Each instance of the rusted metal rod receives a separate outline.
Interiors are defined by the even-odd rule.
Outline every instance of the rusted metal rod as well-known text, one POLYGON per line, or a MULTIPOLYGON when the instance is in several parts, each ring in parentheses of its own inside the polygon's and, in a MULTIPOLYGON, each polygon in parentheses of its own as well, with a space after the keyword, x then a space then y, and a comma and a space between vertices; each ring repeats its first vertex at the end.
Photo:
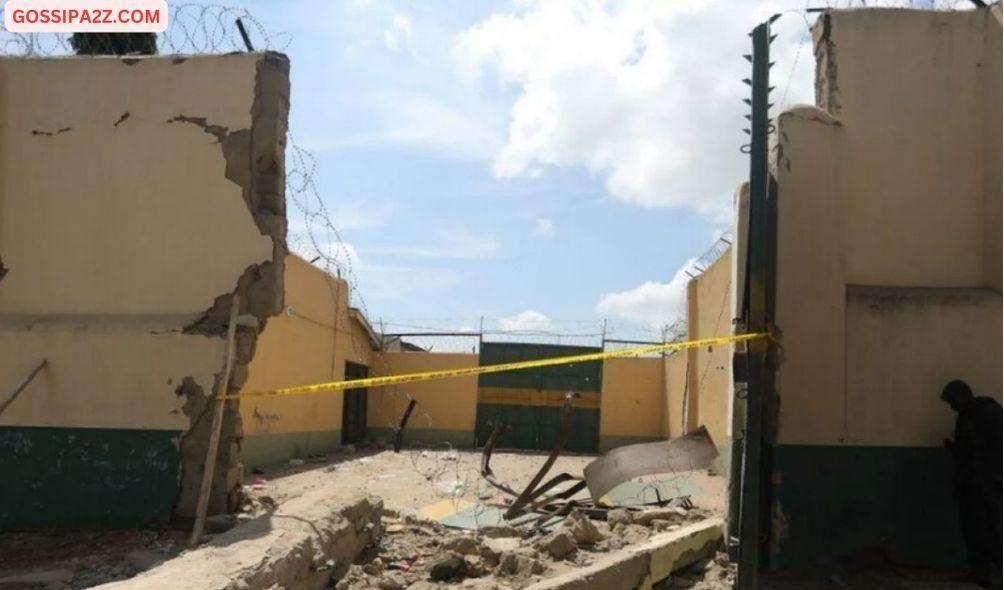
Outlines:
POLYGON ((417 403, 415 399, 411 399, 400 421, 395 433, 394 448, 394 453, 399 453, 403 443, 403 436, 405 428, 412 413, 417 403))
POLYGON ((47 359, 42 359, 39 363, 30 373, 18 386, 11 395, 0 407, 0 416, 10 406, 27 387, 41 370, 43 368, 47 365, 47 359))

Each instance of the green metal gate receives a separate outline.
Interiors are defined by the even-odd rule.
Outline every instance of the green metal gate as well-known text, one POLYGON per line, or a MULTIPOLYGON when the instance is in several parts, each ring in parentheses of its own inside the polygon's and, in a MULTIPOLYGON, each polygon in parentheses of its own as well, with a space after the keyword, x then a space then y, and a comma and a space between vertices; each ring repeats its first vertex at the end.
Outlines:
MULTIPOLYGON (((574 401, 571 416, 571 433, 564 450, 575 452, 594 452, 598 451, 600 394, 602 378, 602 361, 589 362, 480 375, 476 427, 476 444, 480 446, 486 442, 498 421, 505 417, 509 426, 497 442, 500 448, 550 450, 555 444, 560 428, 559 410, 567 393, 573 391, 582 396, 574 401)), ((520 343, 482 343, 479 365, 487 365, 600 352, 601 348, 573 346, 520 343)))

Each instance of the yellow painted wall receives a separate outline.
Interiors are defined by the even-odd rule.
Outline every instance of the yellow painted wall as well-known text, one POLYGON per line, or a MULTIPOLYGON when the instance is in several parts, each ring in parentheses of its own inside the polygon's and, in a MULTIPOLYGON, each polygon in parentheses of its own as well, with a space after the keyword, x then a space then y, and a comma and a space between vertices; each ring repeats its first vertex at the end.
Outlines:
MULTIPOLYGON (((369 390, 368 427, 382 429, 395 429, 408 404, 408 395, 417 400, 417 405, 406 429, 474 432, 478 394, 477 377, 472 376, 376 388, 369 390)), ((386 352, 379 355, 374 364, 374 375, 404 374, 455 368, 476 367, 479 361, 477 355, 460 353, 386 352)))
POLYGON ((674 438, 685 434, 685 396, 687 388, 688 370, 688 354, 684 351, 680 351, 667 356, 663 362, 665 408, 663 412, 664 420, 663 436, 674 438))
POLYGON ((964 377, 977 394, 1000 394, 1000 347, 985 345, 999 340, 1002 320, 1000 294, 988 289, 902 289, 849 287, 847 296, 846 331, 847 382, 842 444, 938 446, 951 431, 952 415, 940 397, 940 386, 957 377, 964 377))
MULTIPOLYGON (((692 384, 691 392, 696 392, 697 405, 696 420, 691 429, 704 425, 717 445, 725 444, 728 435, 731 355, 731 346, 717 346, 708 348, 693 349, 694 363, 691 367, 692 384)), ((695 337, 699 339, 728 335, 732 332, 732 257, 730 248, 704 272, 692 282, 695 286, 697 318, 688 318, 689 325, 695 327, 695 337)))
POLYGON ((605 360, 603 364, 600 423, 600 437, 621 437, 658 438, 664 435, 663 417, 664 391, 663 379, 664 363, 662 358, 623 358, 605 360))
MULTIPOLYGON (((670 357, 667 366, 672 371, 683 371, 680 379, 672 379, 667 383, 669 406, 669 431, 671 436, 679 436, 693 431, 704 425, 717 445, 723 445, 729 434, 731 383, 730 369, 732 349, 729 345, 688 349, 670 357)), ((687 284, 687 339, 692 340, 710 338, 732 333, 733 301, 732 251, 730 247, 700 275, 687 284)))
MULTIPOLYGON (((225 324, 232 292, 244 292, 238 352, 230 387, 239 388, 255 334, 254 323, 281 309, 285 227, 283 163, 288 96, 288 60, 277 54, 250 53, 221 56, 0 58, 0 257, 6 272, 0 279, 0 391, 14 387, 42 357, 49 364, 0 418, 4 445, 15 439, 33 442, 10 464, 11 480, 62 489, 90 507, 51 524, 36 515, 57 512, 60 506, 24 504, 36 500, 30 490, 23 491, 24 511, 6 523, 12 526, 122 524, 165 519, 173 508, 180 516, 191 516, 205 458, 205 439, 209 421, 200 419, 223 364, 225 324), (102 493, 110 484, 126 496, 150 501, 116 504, 118 495, 102 493), (43 463, 59 463, 64 468, 44 475, 32 470, 43 463), (128 471, 128 480, 108 484, 128 471)), ((237 444, 240 428, 230 403, 224 418, 210 512, 233 508, 240 483, 237 444)))
POLYGON ((829 38, 816 26, 817 58, 822 60, 819 93, 823 108, 801 107, 782 112, 778 124, 782 155, 776 167, 779 185, 777 323, 783 333, 784 359, 779 372, 781 407, 779 442, 793 444, 937 445, 951 431, 953 415, 947 407, 933 402, 949 374, 984 386, 982 393, 1000 398, 1001 366, 998 361, 976 364, 964 359, 1001 358, 1000 332, 985 333, 975 326, 1000 326, 1001 250, 1001 24, 985 10, 950 12, 865 10, 830 12, 829 38), (893 313, 879 317, 858 301, 848 307, 850 284, 902 288, 893 313), (955 308, 959 300, 910 290, 916 287, 970 289, 964 311, 955 308), (936 371, 920 344, 904 340, 922 335, 943 342, 932 349, 945 353, 936 371), (915 367, 916 376, 879 379, 875 371, 882 365, 915 367), (863 359, 857 345, 868 346, 877 358, 863 359), (900 400, 890 415, 889 399, 900 400), (996 298, 996 306, 983 302, 985 297, 996 298))
MULTIPOLYGON (((329 275, 296 255, 286 257, 285 286, 285 313, 270 319, 259 339, 255 358, 250 367, 245 392, 329 381, 343 380, 346 361, 371 366, 373 354, 371 340, 360 325, 350 315, 348 304, 349 289, 346 281, 329 275)), ((242 401, 241 412, 246 436, 271 434, 341 430, 343 392, 333 392, 313 395, 291 396, 278 398, 250 397, 242 401)))
POLYGON ((258 230, 238 185, 225 177, 226 161, 218 141, 196 125, 166 122, 182 112, 234 130, 250 127, 258 54, 193 57, 177 64, 171 57, 139 59, 133 66, 114 58, 0 59, 0 257, 8 271, 0 281, 0 378, 7 389, 43 357, 50 365, 0 419, 6 425, 187 429, 190 420, 181 412, 185 399, 174 393, 182 377, 190 376, 208 393, 223 362, 223 339, 180 334, 181 328, 198 318, 220 295, 232 292, 246 267, 273 259, 273 241, 258 230))

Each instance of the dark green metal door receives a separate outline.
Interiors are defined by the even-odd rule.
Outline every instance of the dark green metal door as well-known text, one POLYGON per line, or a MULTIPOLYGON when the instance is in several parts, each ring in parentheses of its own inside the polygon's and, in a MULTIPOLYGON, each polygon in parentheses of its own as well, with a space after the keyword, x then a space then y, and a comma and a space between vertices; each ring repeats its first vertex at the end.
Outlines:
MULTIPOLYGON (((367 403, 367 388, 349 389, 344 392, 342 419, 342 444, 350 444, 360 442, 366 438, 367 403)), ((367 366, 346 361, 345 370, 345 379, 354 379, 365 378, 369 376, 367 366)))
MULTIPOLYGON (((481 375, 479 379, 479 397, 476 426, 476 444, 484 445, 497 423, 504 417, 509 427, 499 438, 498 447, 535 450, 550 450, 555 446, 560 429, 559 410, 567 392, 578 392, 581 397, 573 401, 570 435, 564 449, 573 452, 596 452, 598 448, 599 426, 599 405, 602 376, 602 362, 597 361, 481 375)), ((481 343, 480 365, 487 365, 600 352, 600 348, 520 343, 481 343)))

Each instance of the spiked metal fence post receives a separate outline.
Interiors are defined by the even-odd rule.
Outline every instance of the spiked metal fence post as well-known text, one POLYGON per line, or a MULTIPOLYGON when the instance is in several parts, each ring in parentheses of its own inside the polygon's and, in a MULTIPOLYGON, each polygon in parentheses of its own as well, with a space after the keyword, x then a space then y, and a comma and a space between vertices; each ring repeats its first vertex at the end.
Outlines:
MULTIPOLYGON (((751 86, 751 97, 748 102, 751 108, 748 151, 750 159, 749 196, 749 220, 746 281, 743 314, 747 331, 764 332, 770 330, 767 309, 767 294, 774 286, 768 284, 768 241, 767 202, 770 182, 768 166, 769 104, 769 70, 770 20, 757 26, 752 33, 753 50, 749 59, 752 63, 752 77, 746 81, 751 86)), ((767 354, 769 340, 749 342, 746 356, 747 372, 746 422, 743 442, 739 515, 739 569, 736 583, 739 589, 756 589, 760 564, 762 503, 761 493, 764 482, 762 465, 764 414, 764 399, 767 394, 767 354)))

